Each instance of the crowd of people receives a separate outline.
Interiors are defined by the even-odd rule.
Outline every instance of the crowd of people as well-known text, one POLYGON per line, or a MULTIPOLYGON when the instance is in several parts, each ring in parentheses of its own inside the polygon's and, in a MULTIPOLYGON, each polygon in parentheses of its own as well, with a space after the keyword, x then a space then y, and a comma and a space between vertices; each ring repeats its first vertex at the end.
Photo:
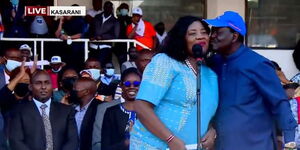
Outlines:
MULTIPOLYGON (((164 25, 162 22, 158 23, 155 28, 151 23, 143 19, 143 11, 140 7, 134 8, 129 8, 129 5, 125 3, 120 4, 120 6, 114 6, 112 2, 108 1, 104 3, 102 9, 102 0, 93 0, 93 7, 87 11, 86 16, 67 16, 56 18, 58 17, 44 16, 24 16, 24 6, 48 6, 52 4, 46 1, 22 1, 16 0, 16 4, 9 2, 1 3, 0 8, 0 31, 4 37, 33 38, 58 38, 64 41, 56 43, 50 42, 44 46, 45 52, 45 58, 49 59, 53 56, 61 56, 65 62, 71 65, 78 70, 81 68, 84 60, 84 43, 78 42, 72 42, 73 39, 86 38, 90 39, 89 46, 89 56, 99 59, 102 65, 112 62, 112 54, 115 54, 118 60, 120 67, 127 59, 127 43, 99 43, 98 40, 123 39, 134 39, 140 42, 150 49, 154 50, 159 47, 162 41, 166 36, 164 25), (117 7, 117 12, 114 14, 114 7, 117 7), (132 16, 129 16, 129 12, 132 12, 132 16)), ((139 51, 143 49, 140 45, 135 48, 139 51)), ((75 7, 80 5, 73 4, 74 8, 75 7)))
MULTIPOLYGON (((237 12, 229 11, 214 19, 204 19, 192 16, 180 17, 171 30, 167 33, 162 22, 153 27, 150 22, 143 20, 143 10, 138 7, 132 9, 132 16, 128 16, 129 6, 123 2, 117 9, 118 14, 116 19, 113 12, 113 2, 105 1, 102 12, 102 0, 93 0, 93 7, 85 17, 61 17, 55 25, 53 18, 38 16, 28 19, 22 13, 22 3, 8 3, 10 19, 2 16, 8 11, 1 10, 5 37, 57 37, 67 42, 52 51, 49 62, 42 62, 33 54, 29 45, 24 43, 19 47, 8 47, 0 58, 0 149, 7 150, 100 150, 149 150, 156 149, 185 150, 187 146, 197 144, 197 77, 201 77, 201 139, 198 145, 207 150, 249 150, 257 149, 268 150, 288 148, 300 149, 299 115, 300 97, 300 75, 298 74, 290 80, 286 78, 279 65, 259 55, 243 44, 247 32, 245 22, 237 12), (134 39, 146 45, 149 49, 138 46, 126 49, 126 44, 100 43, 96 40, 119 39, 134 39), (84 37, 90 38, 88 59, 82 62, 83 45, 71 40, 84 37), (195 45, 201 45, 204 58, 200 69, 197 65, 197 61, 192 50, 195 45), (120 67, 115 67, 111 60, 113 52, 116 56, 120 67), (41 65, 49 65, 42 69, 41 65), (65 48, 71 51, 61 51, 65 48)), ((297 51, 293 53, 295 64, 299 67, 297 51)), ((34 5, 49 5, 37 1, 34 5)))

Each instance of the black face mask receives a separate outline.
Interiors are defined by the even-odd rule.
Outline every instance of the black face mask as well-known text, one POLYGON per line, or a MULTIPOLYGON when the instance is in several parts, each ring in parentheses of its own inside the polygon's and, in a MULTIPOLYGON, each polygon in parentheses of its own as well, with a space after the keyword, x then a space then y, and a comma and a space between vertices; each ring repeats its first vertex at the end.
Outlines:
POLYGON ((73 89, 73 85, 76 80, 76 78, 72 77, 68 77, 62 80, 62 85, 65 90, 70 91, 73 89))
POLYGON ((16 95, 20 97, 24 97, 29 93, 29 89, 28 88, 29 84, 23 83, 18 83, 15 88, 14 91, 16 95))
POLYGON ((70 92, 69 103, 72 104, 80 104, 80 99, 77 94, 78 92, 74 90, 71 90, 70 92))
POLYGON ((135 54, 133 55, 129 55, 130 59, 132 60, 136 60, 137 59, 137 55, 135 54))

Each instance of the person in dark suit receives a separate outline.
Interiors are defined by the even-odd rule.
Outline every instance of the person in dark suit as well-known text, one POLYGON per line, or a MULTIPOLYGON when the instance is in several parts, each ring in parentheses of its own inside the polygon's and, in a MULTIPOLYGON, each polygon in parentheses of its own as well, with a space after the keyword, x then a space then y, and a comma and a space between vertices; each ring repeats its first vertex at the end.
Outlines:
MULTIPOLYGON (((96 40, 106 40, 115 39, 119 38, 120 30, 120 26, 118 20, 114 17, 113 10, 113 3, 107 0, 104 4, 103 8, 103 12, 95 16, 93 23, 90 27, 90 37, 91 41, 96 40)), ((112 54, 112 44, 110 43, 95 43, 91 42, 89 46, 90 46, 90 51, 89 56, 98 58, 103 68, 106 63, 113 61, 111 60, 112 54)), ((116 54, 119 60, 120 55, 116 54)))
MULTIPOLYGON (((4 57, 0 57, 0 89, 2 89, 5 85, 9 83, 10 75, 9 77, 10 72, 14 69, 19 65, 21 65, 21 53, 18 49, 14 48, 8 48, 10 49, 6 49, 4 53, 4 57)), ((6 139, 6 134, 4 131, 5 122, 2 113, 3 107, 1 111, 1 107, 3 106, 0 106, 0 148, 1 150, 5 150, 7 148, 6 143, 7 137, 6 139)), ((3 96, 2 94, 1 96, 3 96)))
POLYGON ((74 111, 71 107, 51 100, 52 92, 53 91, 51 81, 49 74, 45 71, 41 70, 37 70, 32 76, 29 87, 29 90, 32 92, 33 100, 26 103, 21 104, 15 108, 16 110, 12 117, 12 121, 10 130, 9 139, 11 150, 78 150, 78 135, 76 129, 76 125, 74 115, 74 111))
POLYGON ((76 112, 75 117, 77 125, 77 129, 79 134, 80 143, 79 141, 79 150, 89 150, 91 149, 92 141, 92 137, 93 125, 94 123, 97 110, 97 106, 102 102, 96 99, 95 100, 95 96, 97 91, 97 85, 96 83, 93 79, 89 78, 84 77, 80 78, 74 83, 73 90, 70 95, 70 99, 74 104, 78 104, 75 108, 76 112))

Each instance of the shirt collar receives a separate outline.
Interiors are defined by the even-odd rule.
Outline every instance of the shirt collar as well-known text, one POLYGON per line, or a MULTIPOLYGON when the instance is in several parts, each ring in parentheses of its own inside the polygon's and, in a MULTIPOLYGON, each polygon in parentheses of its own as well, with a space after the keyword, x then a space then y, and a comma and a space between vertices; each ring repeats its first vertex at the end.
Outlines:
POLYGON ((90 105, 94 98, 91 100, 89 100, 91 101, 84 106, 85 107, 80 108, 80 105, 77 105, 75 108, 75 110, 79 112, 79 111, 83 111, 87 109, 88 109, 89 105, 90 105))
POLYGON ((41 105, 45 104, 49 107, 51 103, 51 98, 50 98, 44 103, 43 103, 39 101, 34 98, 33 99, 33 100, 38 107, 39 109, 41 105))
POLYGON ((239 56, 243 53, 245 49, 245 45, 242 44, 238 50, 237 50, 233 53, 228 56, 223 57, 225 58, 225 60, 229 61, 233 60, 239 56))

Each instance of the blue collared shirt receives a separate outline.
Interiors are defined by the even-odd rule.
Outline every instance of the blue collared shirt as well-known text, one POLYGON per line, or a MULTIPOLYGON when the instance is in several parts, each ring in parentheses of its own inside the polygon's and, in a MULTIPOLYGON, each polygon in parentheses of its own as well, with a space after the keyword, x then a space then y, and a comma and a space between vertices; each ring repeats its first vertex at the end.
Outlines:
POLYGON ((214 63, 213 68, 217 74, 219 79, 219 106, 216 115, 217 142, 217 150, 271 150, 276 149, 275 140, 276 135, 275 130, 276 120, 279 128, 283 130, 285 141, 286 142, 294 141, 295 135, 295 128, 297 125, 292 115, 287 97, 282 87, 271 62, 265 58, 243 45, 235 52, 227 57, 216 55, 213 60, 214 63))
POLYGON ((80 133, 82 122, 84 118, 86 112, 88 108, 93 100, 91 100, 91 101, 81 108, 80 105, 76 106, 75 109, 77 111, 75 115, 75 118, 77 126, 78 133, 80 136, 80 133))
POLYGON ((49 116, 51 104, 51 98, 44 103, 43 103, 39 101, 34 98, 33 99, 33 100, 39 111, 40 115, 42 115, 42 109, 40 107, 45 104, 48 106, 45 108, 46 115, 49 116))

